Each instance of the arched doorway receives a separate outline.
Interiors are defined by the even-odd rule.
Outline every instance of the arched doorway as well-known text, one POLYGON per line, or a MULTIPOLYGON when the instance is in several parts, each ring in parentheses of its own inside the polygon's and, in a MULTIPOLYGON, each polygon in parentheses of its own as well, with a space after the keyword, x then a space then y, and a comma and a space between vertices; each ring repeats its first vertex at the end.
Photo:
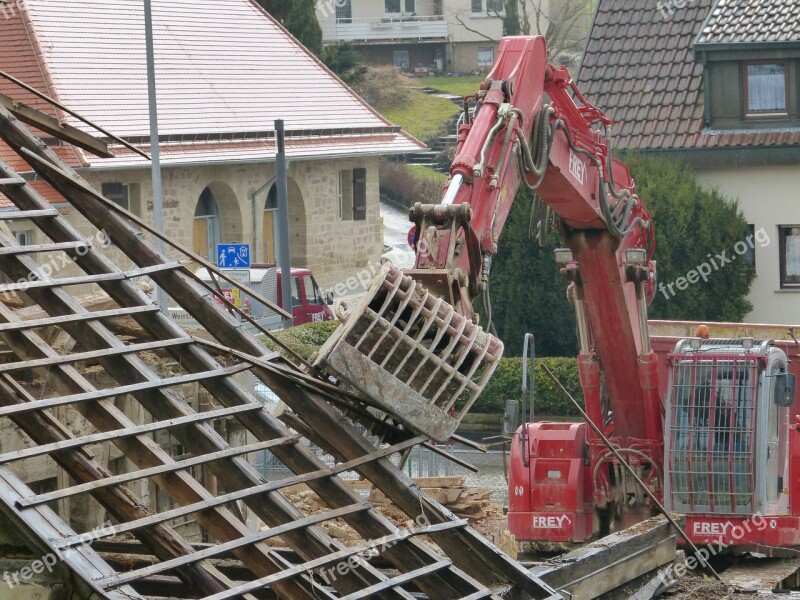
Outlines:
POLYGON ((219 210, 214 195, 210 188, 206 187, 200 195, 194 215, 193 232, 193 248, 194 252, 209 259, 214 261, 216 245, 220 242, 219 210))
POLYGON ((278 238, 277 223, 277 211, 278 207, 277 190, 277 185, 272 185, 268 193, 262 217, 262 228, 261 261, 270 264, 277 264, 277 242, 278 238))
MULTIPOLYGON (((290 230, 290 251, 292 266, 306 266, 306 219, 304 202, 301 190, 297 184, 292 178, 288 178, 288 195, 290 230)), ((279 257, 279 237, 277 185, 273 183, 270 187, 266 197, 261 219, 259 258, 260 262, 277 264, 279 257)))
POLYGON ((199 197, 195 211, 193 227, 193 250, 212 261, 216 260, 216 246, 220 243, 235 243, 243 241, 241 212, 237 198, 230 186, 222 182, 213 182, 203 189, 199 197))

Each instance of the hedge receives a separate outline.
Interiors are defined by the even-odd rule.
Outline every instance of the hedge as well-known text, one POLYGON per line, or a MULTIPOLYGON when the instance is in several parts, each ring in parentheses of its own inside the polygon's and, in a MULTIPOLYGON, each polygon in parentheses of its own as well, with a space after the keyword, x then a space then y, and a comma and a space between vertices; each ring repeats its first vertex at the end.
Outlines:
MULTIPOLYGON (((521 399, 522 359, 518 357, 509 357, 501 359, 492 377, 484 390, 471 408, 471 413, 503 413, 506 401, 512 399, 521 399)), ((308 324, 281 331, 273 332, 276 337, 294 351, 305 359, 309 359, 324 343, 337 327, 338 321, 308 324)), ((574 407, 557 389, 541 368, 537 368, 535 372, 534 414, 553 416, 579 416, 574 407)), ((582 403, 582 396, 575 358, 557 357, 537 358, 537 363, 544 363, 575 398, 582 403)), ((267 346, 278 350, 278 346, 266 339, 267 346)))
MULTIPOLYGON (((509 357, 501 359, 491 379, 470 410, 475 413, 503 413, 507 400, 521 400, 522 370, 522 357, 509 357)), ((578 416, 578 412, 570 401, 565 398, 542 369, 538 366, 535 370, 534 393, 534 414, 553 416, 578 416)), ((576 400, 582 403, 582 391, 580 385, 576 359, 564 357, 543 357, 536 359, 537 364, 545 364, 576 400)))
MULTIPOLYGON (((289 329, 272 332, 274 336, 284 344, 303 358, 307 360, 317 351, 332 334, 339 325, 337 320, 318 323, 312 323, 295 327, 289 329)), ((285 353, 277 344, 263 336, 262 341, 271 349, 285 353)))

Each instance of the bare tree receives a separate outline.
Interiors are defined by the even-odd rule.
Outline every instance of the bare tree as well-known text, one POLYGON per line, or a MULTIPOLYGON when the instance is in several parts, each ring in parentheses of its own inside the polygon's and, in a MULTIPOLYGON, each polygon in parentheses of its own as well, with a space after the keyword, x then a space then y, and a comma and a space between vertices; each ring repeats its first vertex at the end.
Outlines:
MULTIPOLYGON (((495 16, 503 20, 503 35, 524 35, 539 34, 546 36, 548 48, 548 59, 552 62, 570 62, 578 57, 582 50, 591 20, 593 8, 593 0, 490 0, 487 4, 487 13, 495 16)), ((455 19, 467 30, 493 42, 500 41, 470 27, 461 14, 456 14, 455 19)))
POLYGON ((540 33, 545 35, 548 46, 548 58, 552 61, 566 61, 576 58, 582 50, 592 17, 593 5, 592 0, 506 0, 506 13, 504 19, 505 34, 523 34, 540 33))

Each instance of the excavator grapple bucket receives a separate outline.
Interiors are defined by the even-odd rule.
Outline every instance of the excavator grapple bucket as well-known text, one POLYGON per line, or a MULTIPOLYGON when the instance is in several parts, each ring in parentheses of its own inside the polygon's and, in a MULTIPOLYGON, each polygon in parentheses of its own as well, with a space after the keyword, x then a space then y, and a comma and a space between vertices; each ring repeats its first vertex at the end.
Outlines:
POLYGON ((503 343, 457 312, 452 306, 431 294, 418 283, 387 262, 377 275, 360 303, 339 315, 343 322, 317 354, 314 366, 345 381, 360 391, 366 403, 387 413, 410 429, 439 441, 445 441, 453 434, 461 419, 486 385, 502 354, 503 343))

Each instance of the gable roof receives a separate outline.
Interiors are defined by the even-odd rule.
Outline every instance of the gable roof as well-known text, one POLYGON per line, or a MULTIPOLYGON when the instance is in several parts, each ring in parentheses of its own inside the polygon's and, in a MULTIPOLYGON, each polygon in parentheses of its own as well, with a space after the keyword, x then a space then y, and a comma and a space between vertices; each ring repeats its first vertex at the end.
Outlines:
MULTIPOLYGON (((296 151, 291 139, 315 139, 318 153, 339 152, 342 144, 336 139, 345 136, 381 142, 352 153, 380 154, 416 151, 425 146, 386 121, 355 94, 252 0, 153 0, 153 12, 160 137, 174 152, 165 152, 165 165, 189 142, 225 140, 216 157, 224 161, 226 152, 242 154, 228 142, 246 139, 272 140, 253 159, 274 157, 274 121, 284 119, 289 141, 286 149, 290 159, 296 151)), ((149 126, 143 9, 140 0, 76 0, 55 3, 49 0, 26 0, 22 12, 0 22, 0 36, 5 40, 0 51, 0 66, 123 138, 143 141, 149 137, 149 126)), ((52 114, 54 110, 7 84, 1 84, 0 91, 52 114)), ((147 165, 146 160, 123 156, 110 161, 119 165, 147 165)), ((69 124, 96 135, 90 127, 68 115, 60 115, 69 124)), ((78 156, 86 167, 89 157, 78 156)), ((105 161, 91 158, 92 166, 105 161)))
POLYGON ((704 128, 703 64, 694 59, 693 43, 711 11, 713 0, 697 0, 680 9, 650 0, 599 0, 578 78, 580 88, 588 100, 599 107, 614 121, 612 144, 619 149, 666 151, 679 151, 697 149, 753 147, 791 145, 800 143, 800 129, 712 131, 704 128))
POLYGON ((707 22, 698 36, 696 44, 763 43, 771 43, 800 41, 800 2, 785 0, 719 0, 710 15, 707 22))

